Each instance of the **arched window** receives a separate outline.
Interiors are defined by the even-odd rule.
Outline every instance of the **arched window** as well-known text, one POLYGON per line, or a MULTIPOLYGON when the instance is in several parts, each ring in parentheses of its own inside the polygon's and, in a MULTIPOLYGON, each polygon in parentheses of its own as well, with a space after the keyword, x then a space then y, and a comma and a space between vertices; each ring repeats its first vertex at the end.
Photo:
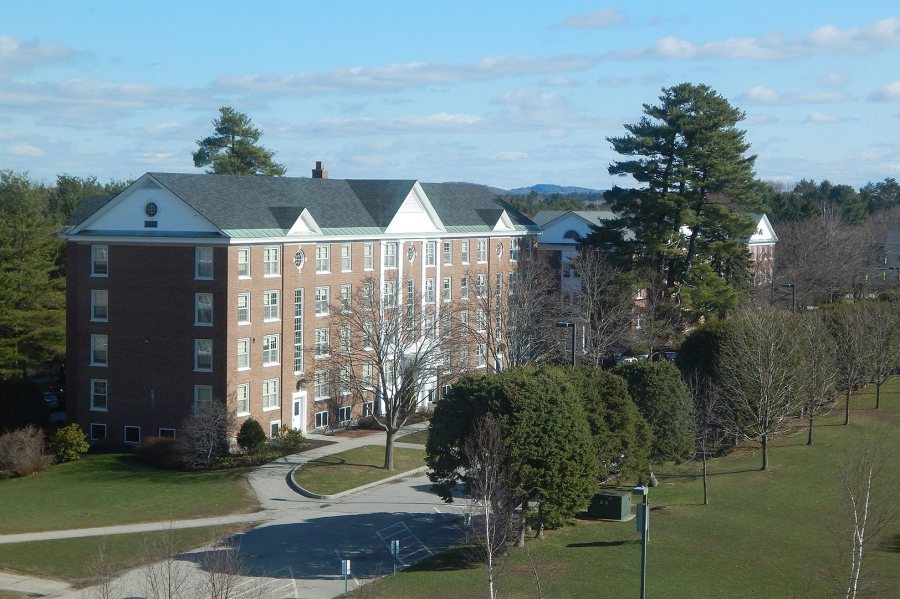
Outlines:
POLYGON ((572 230, 570 230, 565 233, 563 237, 567 239, 571 239, 576 241, 580 241, 582 238, 580 234, 576 231, 572 230))

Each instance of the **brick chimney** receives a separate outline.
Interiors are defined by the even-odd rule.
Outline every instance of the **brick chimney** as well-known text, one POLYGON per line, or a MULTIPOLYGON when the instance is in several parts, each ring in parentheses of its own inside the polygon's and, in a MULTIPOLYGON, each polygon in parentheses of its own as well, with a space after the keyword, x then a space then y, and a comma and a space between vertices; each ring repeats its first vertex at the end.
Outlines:
POLYGON ((312 178, 324 179, 328 179, 328 172, 326 169, 323 161, 316 161, 315 169, 312 169, 312 178))

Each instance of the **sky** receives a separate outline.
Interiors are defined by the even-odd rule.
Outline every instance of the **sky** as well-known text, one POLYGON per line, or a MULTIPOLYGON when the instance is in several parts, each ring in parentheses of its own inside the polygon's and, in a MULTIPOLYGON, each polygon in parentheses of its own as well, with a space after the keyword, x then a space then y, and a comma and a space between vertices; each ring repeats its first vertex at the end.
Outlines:
POLYGON ((230 106, 249 115, 263 132, 262 142, 286 167, 289 176, 309 176, 316 160, 324 160, 332 178, 384 178, 474 182, 505 188, 551 183, 604 189, 633 182, 607 172, 617 157, 606 138, 625 134, 623 125, 640 119, 644 104, 658 103, 662 88, 686 82, 707 84, 747 115, 742 124, 760 179, 790 184, 805 178, 859 186, 888 177, 900 178, 900 8, 883 0, 704 1, 607 3, 582 1, 341 1, 118 0, 46 1, 0 0, 0 168, 26 172, 35 179, 52 182, 59 173, 110 179, 135 178, 148 171, 198 172, 190 158, 198 140, 210 134, 220 106, 230 106))

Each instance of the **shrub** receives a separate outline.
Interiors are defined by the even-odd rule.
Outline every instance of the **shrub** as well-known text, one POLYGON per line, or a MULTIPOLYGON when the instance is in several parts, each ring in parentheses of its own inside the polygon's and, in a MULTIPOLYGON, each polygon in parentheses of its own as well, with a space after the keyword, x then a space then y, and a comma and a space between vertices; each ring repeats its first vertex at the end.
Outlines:
POLYGON ((89 448, 86 435, 78 424, 72 423, 57 430, 54 434, 51 442, 56 456, 57 463, 62 463, 76 460, 80 458, 81 454, 86 453, 89 448))
POLYGON ((12 472, 18 476, 25 476, 46 469, 50 464, 50 460, 44 451, 44 435, 42 429, 32 425, 0 435, 0 469, 12 472))
POLYGON ((262 427, 259 422, 251 417, 242 423, 236 438, 238 446, 250 453, 256 453, 263 447, 266 441, 266 437, 262 427))
POLYGON ((134 456, 140 461, 148 465, 160 468, 173 469, 179 469, 184 467, 184 456, 185 446, 184 441, 180 439, 170 438, 150 437, 143 443, 134 450, 134 456))
POLYGON ((277 452, 281 455, 286 455, 297 452, 304 448, 307 444, 305 437, 298 430, 292 429, 284 429, 276 436, 269 441, 269 446, 272 450, 277 452))
POLYGON ((382 428, 378 423, 374 416, 369 415, 362 417, 357 420, 357 427, 361 429, 372 430, 377 430, 382 428))
POLYGON ((258 466, 277 459, 282 456, 277 452, 269 450, 265 450, 252 454, 233 455, 221 456, 217 458, 217 467, 226 469, 258 466))
POLYGON ((192 415, 186 419, 181 427, 182 435, 185 445, 184 455, 186 466, 193 469, 206 469, 215 466, 217 458, 228 454, 229 447, 228 438, 233 432, 233 420, 231 414, 226 408, 224 402, 210 401, 199 406, 192 415))

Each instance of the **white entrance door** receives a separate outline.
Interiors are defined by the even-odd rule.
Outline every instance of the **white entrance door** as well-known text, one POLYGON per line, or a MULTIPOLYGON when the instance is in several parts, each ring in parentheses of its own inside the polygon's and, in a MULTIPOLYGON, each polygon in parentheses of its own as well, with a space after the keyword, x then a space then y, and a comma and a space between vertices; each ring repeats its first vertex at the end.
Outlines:
POLYGON ((307 433, 307 396, 306 391, 301 391, 296 393, 292 394, 292 421, 291 428, 298 430, 303 433, 307 433))

